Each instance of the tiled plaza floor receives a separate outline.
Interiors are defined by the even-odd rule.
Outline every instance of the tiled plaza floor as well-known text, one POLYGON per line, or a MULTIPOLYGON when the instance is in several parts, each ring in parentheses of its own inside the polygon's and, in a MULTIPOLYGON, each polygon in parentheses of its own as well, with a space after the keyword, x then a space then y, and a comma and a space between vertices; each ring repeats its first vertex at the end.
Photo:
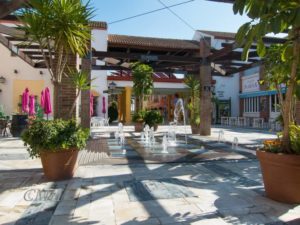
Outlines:
MULTIPOLYGON (((253 154, 245 148, 235 149, 233 154, 242 156, 237 159, 215 160, 205 160, 200 162, 186 163, 148 163, 136 162, 107 165, 101 165, 95 162, 79 165, 74 178, 68 181, 54 182, 47 182, 43 176, 40 161, 29 159, 20 139, 0 139, 0 224, 11 225, 74 224, 87 224, 120 225, 143 224, 147 225, 166 224, 182 224, 186 225, 211 224, 300 224, 300 206, 279 203, 264 197, 264 192, 259 165, 253 154)), ((202 138, 202 141, 210 142, 217 138, 213 135, 209 138, 202 138)), ((95 152, 97 145, 88 147, 95 152)), ((259 136, 267 136, 272 134, 266 133, 259 136)), ((247 140, 245 136, 239 140, 247 140)), ((239 131, 230 135, 237 135, 239 131)), ((135 136, 131 132, 127 135, 135 136)), ((250 141, 252 135, 248 135, 250 141)), ((230 149, 231 145, 226 148, 230 149)))

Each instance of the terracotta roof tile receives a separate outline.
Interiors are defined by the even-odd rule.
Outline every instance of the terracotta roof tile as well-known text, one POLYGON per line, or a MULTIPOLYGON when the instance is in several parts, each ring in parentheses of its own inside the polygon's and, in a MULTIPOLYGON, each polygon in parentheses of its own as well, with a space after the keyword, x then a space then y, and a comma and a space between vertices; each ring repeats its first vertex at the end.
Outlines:
POLYGON ((149 47, 153 48, 154 47, 158 48, 173 49, 182 49, 195 50, 199 50, 199 42, 193 40, 171 39, 162 38, 146 37, 135 36, 117 35, 113 34, 108 36, 108 43, 110 44, 114 44, 122 46, 134 46, 149 47))
POLYGON ((106 31, 107 27, 107 23, 102 21, 89 21, 89 26, 92 28, 96 28, 105 29, 106 31))
POLYGON ((211 31, 203 30, 198 30, 199 32, 207 34, 216 37, 214 38, 225 39, 235 39, 235 37, 236 33, 228 32, 211 31))

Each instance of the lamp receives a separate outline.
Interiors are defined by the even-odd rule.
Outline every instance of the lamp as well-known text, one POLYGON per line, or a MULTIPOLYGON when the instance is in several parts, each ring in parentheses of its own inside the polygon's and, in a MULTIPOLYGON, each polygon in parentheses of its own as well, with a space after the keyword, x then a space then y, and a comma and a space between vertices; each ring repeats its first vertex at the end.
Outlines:
POLYGON ((6 78, 2 76, 0 78, 0 83, 5 83, 6 82, 6 78))
POLYGON ((117 84, 116 83, 112 81, 113 82, 109 83, 108 88, 112 90, 114 90, 116 88, 117 84))

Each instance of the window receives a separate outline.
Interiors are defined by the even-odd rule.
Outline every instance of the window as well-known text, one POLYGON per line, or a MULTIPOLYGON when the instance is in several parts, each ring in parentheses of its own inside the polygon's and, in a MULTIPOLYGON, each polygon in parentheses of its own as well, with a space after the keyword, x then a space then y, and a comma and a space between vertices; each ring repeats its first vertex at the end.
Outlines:
POLYGON ((271 112, 280 112, 279 105, 279 99, 277 93, 276 95, 272 95, 270 96, 271 112))
POLYGON ((259 97, 251 97, 249 98, 245 98, 244 101, 244 112, 258 112, 260 111, 259 100, 260 100, 259 97))

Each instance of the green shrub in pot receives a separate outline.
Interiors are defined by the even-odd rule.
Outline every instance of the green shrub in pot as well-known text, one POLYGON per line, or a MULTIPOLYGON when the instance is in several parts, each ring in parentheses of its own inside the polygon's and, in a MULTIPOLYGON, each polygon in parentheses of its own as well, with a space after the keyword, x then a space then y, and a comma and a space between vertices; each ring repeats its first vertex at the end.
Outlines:
POLYGON ((32 158, 36 157, 40 157, 42 152, 52 152, 67 151, 70 149, 74 149, 81 150, 86 146, 86 142, 89 136, 89 129, 84 129, 77 125, 75 121, 71 120, 64 120, 58 119, 56 120, 37 120, 32 123, 28 129, 23 132, 22 137, 25 146, 26 146, 29 153, 32 158))
POLYGON ((155 126, 156 125, 161 124, 163 122, 163 118, 159 111, 154 110, 150 110, 145 113, 145 117, 144 118, 145 124, 147 124, 151 127, 155 126))

